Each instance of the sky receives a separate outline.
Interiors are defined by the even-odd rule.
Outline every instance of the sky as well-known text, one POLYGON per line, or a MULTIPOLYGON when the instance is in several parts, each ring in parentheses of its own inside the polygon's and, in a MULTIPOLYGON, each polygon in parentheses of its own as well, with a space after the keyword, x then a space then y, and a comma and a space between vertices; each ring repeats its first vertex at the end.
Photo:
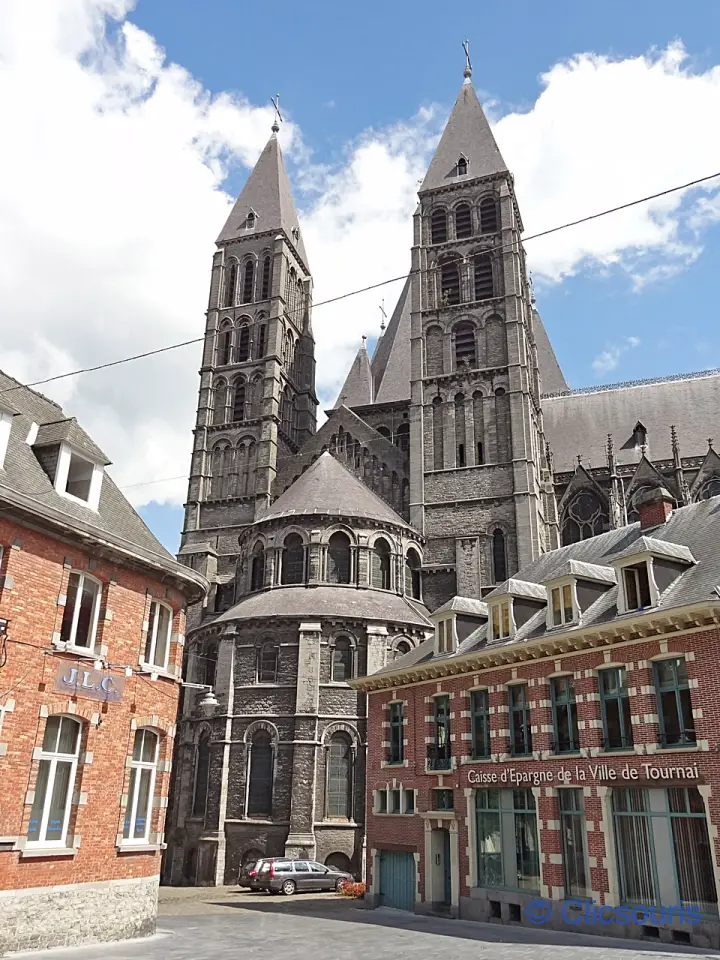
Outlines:
MULTIPOLYGON (((309 254, 316 302, 402 274, 408 268, 416 190, 462 82, 462 40, 469 38, 474 82, 515 182, 527 235, 720 171, 720 2, 707 0, 682 5, 666 0, 553 0, 440 6, 421 0, 341 5, 320 0, 249 5, 230 0, 1 0, 0 16, 0 297, 3 370, 23 381, 34 381, 202 336, 214 240, 271 130, 270 96, 279 93, 283 122, 280 135, 309 254)), ((668 375, 720 366, 716 275, 720 251, 720 178, 708 183, 526 244, 541 314, 569 383, 574 387, 668 375)), ((63 379, 41 388, 76 416, 114 463, 109 470, 159 538, 174 552, 179 540, 198 388, 199 344, 104 370, 63 379)), ((397 283, 314 310, 320 406, 331 406, 362 336, 377 336, 382 300, 389 314, 402 286, 397 283)))

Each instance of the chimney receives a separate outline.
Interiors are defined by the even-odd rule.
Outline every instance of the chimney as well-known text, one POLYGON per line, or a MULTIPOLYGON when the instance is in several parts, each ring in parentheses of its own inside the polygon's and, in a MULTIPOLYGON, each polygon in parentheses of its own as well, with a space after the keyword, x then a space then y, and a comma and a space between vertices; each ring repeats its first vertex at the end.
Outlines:
POLYGON ((646 530, 664 524, 670 517, 676 502, 667 489, 663 485, 644 492, 635 503, 639 513, 641 530, 646 530))

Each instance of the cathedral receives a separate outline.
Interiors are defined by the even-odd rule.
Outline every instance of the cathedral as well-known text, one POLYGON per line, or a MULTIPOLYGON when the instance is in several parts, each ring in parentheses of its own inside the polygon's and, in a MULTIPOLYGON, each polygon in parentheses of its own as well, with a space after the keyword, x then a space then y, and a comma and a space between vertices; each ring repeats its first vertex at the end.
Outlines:
POLYGON ((361 873, 364 857, 366 712, 364 695, 348 686, 348 680, 380 669, 434 632, 427 614, 444 606, 462 611, 543 552, 635 521, 637 500, 651 487, 663 486, 679 505, 720 494, 720 460, 706 434, 720 411, 720 370, 573 391, 565 380, 535 304, 522 242, 523 223, 513 183, 471 81, 470 66, 418 194, 409 275, 395 308, 370 357, 363 342, 328 419, 317 429, 311 268, 277 137, 277 125, 219 235, 213 258, 188 496, 179 559, 212 582, 210 601, 189 613, 184 677, 214 688, 221 705, 210 718, 200 708, 202 693, 185 689, 178 730, 163 880, 175 884, 232 884, 243 863, 261 854, 304 857, 361 873))

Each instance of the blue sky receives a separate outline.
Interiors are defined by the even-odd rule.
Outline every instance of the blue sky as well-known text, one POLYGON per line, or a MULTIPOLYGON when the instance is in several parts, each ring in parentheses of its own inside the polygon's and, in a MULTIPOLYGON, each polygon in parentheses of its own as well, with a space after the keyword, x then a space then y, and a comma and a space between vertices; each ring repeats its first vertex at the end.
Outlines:
MULTIPOLYGON (((514 174, 527 234, 720 170, 720 4, 713 0, 682 4, 665 0, 594 0, 440 5, 420 0, 344 5, 322 1, 266 4, 191 0, 7 0, 0 12, 0 123, 22 147, 0 156, 0 203, 7 227, 0 237, 0 297, 18 321, 5 346, 7 372, 29 381, 202 334, 214 238, 270 131, 269 97, 279 91, 286 120, 281 136, 320 300, 401 273, 409 264, 414 190, 462 82, 462 39, 470 38, 474 83, 493 123, 501 150, 514 174), (56 271, 30 300, 25 293, 48 246, 63 250, 56 271), (22 332, 30 323, 40 332, 31 345, 22 332)), ((720 179, 711 191, 699 191, 526 245, 541 313, 568 381, 575 387, 645 378, 720 366, 716 287, 720 240, 720 179)), ((190 349, 59 383, 47 391, 75 414, 110 455, 113 474, 168 549, 177 549, 185 491, 187 470, 197 391, 198 349, 190 349)), ((399 291, 397 285, 315 311, 320 403, 331 403, 363 333, 375 338, 381 298, 390 310, 399 291)))

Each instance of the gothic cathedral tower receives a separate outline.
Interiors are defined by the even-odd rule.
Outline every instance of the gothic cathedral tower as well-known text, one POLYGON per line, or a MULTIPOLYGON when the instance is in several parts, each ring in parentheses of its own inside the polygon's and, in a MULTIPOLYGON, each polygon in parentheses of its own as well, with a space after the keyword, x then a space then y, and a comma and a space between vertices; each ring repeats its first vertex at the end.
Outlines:
POLYGON ((414 217, 411 306, 411 523, 427 537, 424 565, 424 597, 431 608, 455 593, 476 598, 558 541, 543 429, 532 295, 520 236, 523 229, 512 177, 503 160, 470 79, 469 63, 463 86, 419 192, 419 204, 414 217))
POLYGON ((279 461, 293 455, 316 430, 316 412, 314 343, 310 315, 312 279, 277 135, 278 123, 233 208, 218 240, 213 262, 190 481, 180 555, 217 585, 210 603, 219 612, 232 602, 238 530, 253 522, 260 511, 269 504, 279 461))

